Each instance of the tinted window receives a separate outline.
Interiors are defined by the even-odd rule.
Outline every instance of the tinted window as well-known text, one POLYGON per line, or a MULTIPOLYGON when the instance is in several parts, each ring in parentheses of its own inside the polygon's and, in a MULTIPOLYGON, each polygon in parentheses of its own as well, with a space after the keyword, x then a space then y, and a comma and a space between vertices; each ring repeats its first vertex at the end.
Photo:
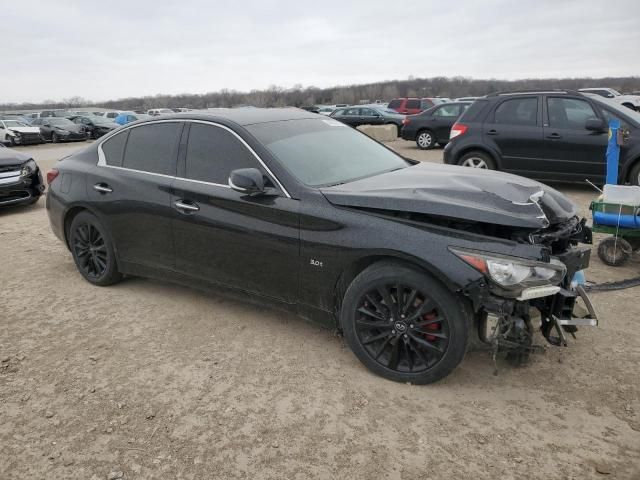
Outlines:
POLYGON ((443 117, 451 117, 456 118, 460 113, 460 105, 445 105, 438 108, 434 111, 434 116, 443 117))
POLYGON ((359 114, 360 109, 358 108, 349 108, 351 109, 346 109, 343 114, 343 115, 350 116, 358 116, 359 114))
POLYGON ((121 167, 122 165, 124 150, 129 132, 128 130, 110 138, 102 144, 102 148, 106 161, 107 165, 121 167))
POLYGON ((420 109, 421 107, 421 101, 416 99, 414 100, 407 100, 406 104, 406 108, 409 109, 420 109))
POLYGON ((587 101, 569 98, 564 98, 550 97, 547 100, 549 123, 550 127, 573 129, 584 129, 586 121, 591 118, 598 118, 591 106, 587 101))
POLYGON ((260 168, 260 164, 249 150, 230 132, 222 128, 204 124, 192 123, 189 135, 186 159, 186 178, 214 183, 227 185, 230 171, 241 168, 260 168))
POLYGON ((372 117, 378 115, 374 110, 367 108, 361 108, 360 111, 362 116, 372 117))
POLYGON ((344 115, 344 110, 340 109, 339 110, 335 110, 331 115, 333 117, 341 116, 344 115))
POLYGON ((170 175, 175 175, 174 161, 176 156, 178 138, 181 132, 182 123, 160 123, 136 127, 130 130, 129 136, 124 157, 123 166, 127 168, 149 172, 170 175))
POLYGON ((537 121, 537 113, 538 101, 537 97, 531 97, 527 98, 523 98, 509 99, 501 103, 495 111, 495 123, 518 125, 536 125, 537 121))
POLYGON ((398 99, 394 99, 396 100, 392 100, 388 105, 388 108, 392 109, 396 109, 400 107, 402 102, 398 99))

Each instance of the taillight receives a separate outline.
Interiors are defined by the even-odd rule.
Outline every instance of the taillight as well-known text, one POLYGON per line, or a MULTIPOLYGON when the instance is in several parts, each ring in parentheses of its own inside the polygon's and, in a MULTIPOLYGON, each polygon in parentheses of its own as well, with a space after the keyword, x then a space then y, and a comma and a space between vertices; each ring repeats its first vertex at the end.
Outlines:
POLYGON ((46 176, 47 178, 47 183, 50 184, 56 179, 59 174, 59 171, 56 169, 54 168, 48 171, 46 176))
POLYGON ((450 139, 452 139, 456 137, 464 134, 468 130, 468 126, 463 124, 457 123, 455 123, 452 127, 450 133, 450 139))

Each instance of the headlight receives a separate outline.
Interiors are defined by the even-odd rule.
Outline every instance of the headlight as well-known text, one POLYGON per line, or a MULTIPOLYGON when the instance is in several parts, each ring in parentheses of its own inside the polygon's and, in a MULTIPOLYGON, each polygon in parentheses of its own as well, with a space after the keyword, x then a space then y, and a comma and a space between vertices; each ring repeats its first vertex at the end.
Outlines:
POLYGON ((19 137, 21 136, 21 133, 17 131, 11 131, 10 134, 11 132, 14 136, 19 137))
POLYGON ((30 160, 22 166, 20 175, 22 176, 20 177, 26 177, 32 175, 37 170, 37 166, 34 160, 30 160))
POLYGON ((513 290, 521 290, 526 287, 546 285, 556 285, 560 283, 566 274, 566 267, 562 262, 554 258, 548 263, 538 262, 520 258, 476 251, 451 248, 452 253, 485 275, 493 282, 504 289, 513 290))

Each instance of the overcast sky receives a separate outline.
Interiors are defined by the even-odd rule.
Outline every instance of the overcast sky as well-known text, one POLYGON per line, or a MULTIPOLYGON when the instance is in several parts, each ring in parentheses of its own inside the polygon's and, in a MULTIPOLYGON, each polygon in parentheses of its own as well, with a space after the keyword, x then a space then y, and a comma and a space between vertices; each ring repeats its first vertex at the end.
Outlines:
POLYGON ((603 1, 542 1, 530 0, 437 1, 367 0, 215 1, 110 0, 106 2, 54 0, 2 1, 0 28, 3 46, 0 64, 0 102, 53 101, 78 95, 94 101, 163 93, 202 93, 226 88, 240 90, 261 89, 273 84, 288 87, 298 84, 322 87, 414 77, 457 76, 510 79, 534 77, 624 76, 640 74, 640 6, 637 0, 603 1))

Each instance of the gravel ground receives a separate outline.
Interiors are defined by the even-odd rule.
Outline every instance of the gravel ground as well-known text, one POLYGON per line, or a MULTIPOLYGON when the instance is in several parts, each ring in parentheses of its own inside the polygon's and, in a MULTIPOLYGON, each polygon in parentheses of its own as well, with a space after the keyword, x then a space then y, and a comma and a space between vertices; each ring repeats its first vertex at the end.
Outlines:
MULTIPOLYGON (((514 369, 501 362, 498 376, 493 376, 490 356, 484 351, 470 352, 456 372, 438 384, 420 387, 389 382, 368 372, 351 354, 343 339, 288 314, 164 283, 132 278, 110 288, 91 287, 76 271, 70 254, 49 230, 43 199, 33 206, 0 211, 0 479, 215 478, 277 479, 406 478, 543 479, 640 478, 640 333, 637 288, 592 295, 602 319, 598 329, 582 329, 567 349, 549 348, 524 368, 514 369)), ((636 276, 640 265, 636 257, 628 267, 615 269, 602 265, 595 254, 587 277, 599 282, 636 276)), ((46 171, 60 157, 81 145, 51 145, 26 148, 46 171)), ((398 141, 391 146, 422 161, 441 161, 441 150, 417 151, 413 143, 398 141)), ((557 186, 579 204, 584 215, 594 195, 590 188, 557 186)))

